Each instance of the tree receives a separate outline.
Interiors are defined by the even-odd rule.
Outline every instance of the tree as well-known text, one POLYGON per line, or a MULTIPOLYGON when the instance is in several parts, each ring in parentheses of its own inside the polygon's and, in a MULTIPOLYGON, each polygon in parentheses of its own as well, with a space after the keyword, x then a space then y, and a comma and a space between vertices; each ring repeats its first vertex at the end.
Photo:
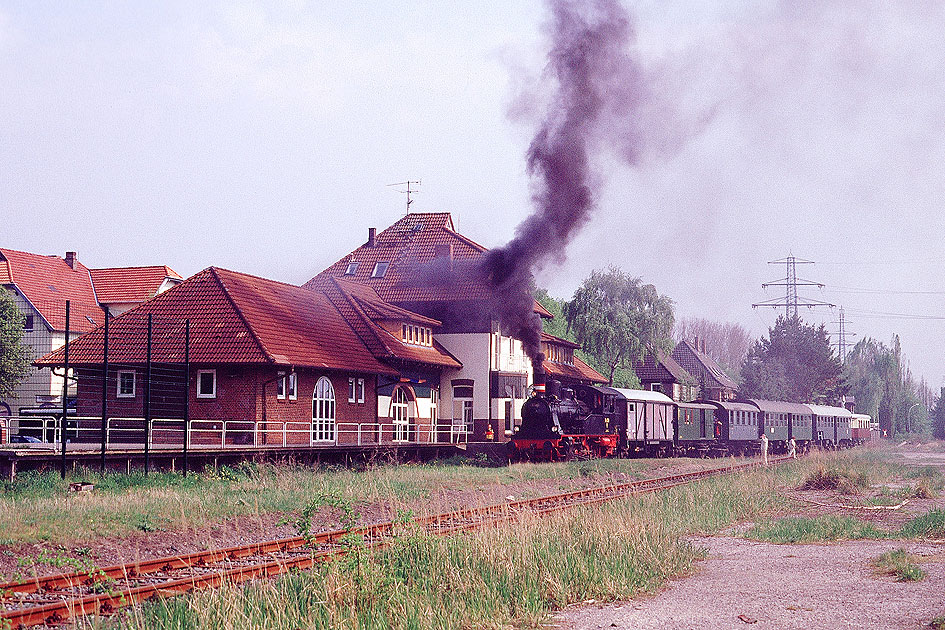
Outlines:
POLYGON ((945 387, 942 387, 931 414, 933 436, 939 439, 945 439, 945 387))
POLYGON ((716 361, 730 377, 737 380, 740 368, 743 363, 752 342, 752 337, 748 330, 739 324, 728 322, 720 322, 699 318, 684 318, 676 322, 673 335, 676 342, 687 340, 692 341, 697 337, 706 341, 706 354, 716 361))
POLYGON ((824 399, 829 402, 837 402, 841 389, 841 365, 832 348, 824 325, 817 327, 805 324, 798 316, 787 318, 781 316, 769 331, 769 336, 756 341, 751 346, 741 370, 743 392, 750 397, 764 398, 799 403, 811 402, 824 399))
POLYGON ((635 278, 612 266, 607 271, 595 270, 575 292, 571 300, 563 305, 563 313, 568 325, 568 330, 591 358, 591 363, 603 373, 608 373, 611 385, 616 383, 615 377, 621 377, 618 385, 637 381, 632 369, 633 361, 643 358, 644 352, 668 351, 672 349, 671 333, 674 321, 672 299, 659 295, 653 284, 644 284, 640 278, 635 278), (630 374, 621 375, 617 370, 625 370, 630 374))
POLYGON ((855 398, 858 411, 869 414, 878 420, 881 428, 891 437, 898 432, 911 433, 928 433, 931 429, 929 411, 931 404, 929 393, 923 391, 923 383, 917 382, 909 369, 904 366, 899 338, 894 336, 890 347, 871 338, 866 338, 857 343, 847 357, 844 378, 855 398))
POLYGON ((28 374, 30 364, 30 348, 22 343, 24 318, 12 296, 7 290, 0 288, 0 399, 15 397, 17 384, 28 374))

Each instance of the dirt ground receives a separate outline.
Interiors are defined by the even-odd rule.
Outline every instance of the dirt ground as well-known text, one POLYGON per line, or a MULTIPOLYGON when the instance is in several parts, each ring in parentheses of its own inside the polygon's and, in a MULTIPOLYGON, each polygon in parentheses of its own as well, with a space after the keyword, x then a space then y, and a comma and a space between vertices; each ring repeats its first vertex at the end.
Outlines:
MULTIPOLYGON (((68 572, 72 567, 46 564, 23 564, 23 559, 40 557, 44 552, 46 556, 78 558, 83 562, 97 567, 247 544, 298 535, 293 525, 281 523, 288 515, 279 513, 247 516, 185 531, 161 531, 135 534, 119 538, 105 538, 69 544, 27 544, 0 546, 0 581, 68 572), (77 555, 77 549, 82 549, 85 555, 77 555)), ((615 473, 608 476, 542 479, 513 484, 494 484, 464 489, 445 489, 424 500, 396 506, 380 502, 355 505, 360 524, 371 524, 395 519, 397 507, 411 509, 416 515, 435 514, 467 507, 485 506, 504 502, 510 497, 517 499, 531 498, 600 485, 630 481, 631 477, 623 473, 615 473)), ((668 459, 641 474, 650 477, 662 477, 723 465, 719 460, 668 459)), ((338 529, 341 511, 326 508, 314 516, 311 532, 338 529)))
MULTIPOLYGON (((605 628, 667 630, 753 628, 824 630, 840 628, 873 629, 927 628, 930 620, 945 614, 945 541, 860 540, 829 544, 778 545, 731 536, 751 528, 752 523, 741 523, 719 536, 693 539, 693 544, 706 548, 709 554, 693 576, 675 580, 655 594, 614 605, 587 603, 560 611, 553 619, 556 630, 595 630, 605 628), (878 575, 869 561, 883 553, 900 547, 915 555, 927 576, 920 582, 897 582, 894 576, 878 575)), ((832 492, 804 492, 786 489, 784 494, 799 501, 797 510, 776 516, 811 516, 837 514, 866 520, 883 529, 894 530, 913 517, 934 508, 945 508, 945 499, 912 499, 900 510, 851 510, 835 506, 852 504, 858 501, 832 492)), ((945 454, 906 446, 896 454, 910 465, 934 465, 945 468, 945 454)))

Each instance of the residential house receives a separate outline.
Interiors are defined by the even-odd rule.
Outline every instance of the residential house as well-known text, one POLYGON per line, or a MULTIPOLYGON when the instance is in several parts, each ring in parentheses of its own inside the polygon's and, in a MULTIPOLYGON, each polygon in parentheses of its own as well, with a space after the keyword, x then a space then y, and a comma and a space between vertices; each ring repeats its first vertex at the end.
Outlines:
MULTIPOLYGON (((34 361, 65 344, 66 304, 69 300, 70 310, 70 340, 104 322, 104 306, 113 317, 180 282, 180 276, 167 266, 90 269, 79 262, 76 252, 66 252, 65 258, 35 254, 0 247, 0 284, 12 293, 24 318, 24 342, 31 347, 31 357, 34 361)), ((50 407, 61 407, 62 377, 47 370, 33 370, 17 388, 17 397, 0 402, 0 415, 17 415, 50 407)), ((70 397, 76 393, 72 387, 70 397)))
POLYGON ((671 357, 693 377, 699 386, 700 392, 699 397, 708 400, 723 401, 734 400, 737 395, 737 383, 723 371, 717 362, 707 355, 704 340, 697 340, 692 343, 684 339, 676 344, 671 357))
POLYGON ((648 352, 643 359, 635 363, 634 370, 644 389, 663 393, 675 401, 689 402, 699 397, 699 382, 687 371, 669 354, 648 352))

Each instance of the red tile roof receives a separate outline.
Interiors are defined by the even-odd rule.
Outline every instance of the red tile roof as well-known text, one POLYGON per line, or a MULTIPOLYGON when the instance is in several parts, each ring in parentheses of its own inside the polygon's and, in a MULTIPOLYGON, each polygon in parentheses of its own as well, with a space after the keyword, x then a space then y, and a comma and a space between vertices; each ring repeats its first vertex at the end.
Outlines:
POLYGON ((565 378, 580 381, 594 383, 607 383, 608 379, 599 373, 588 365, 578 357, 574 356, 572 365, 556 363, 546 360, 543 363, 543 368, 547 374, 557 378, 565 378))
MULTIPOLYGON (((351 280, 370 286, 384 300, 391 303, 441 302, 460 302, 486 300, 491 298, 491 290, 486 281, 475 272, 476 265, 487 249, 455 231, 450 213, 415 213, 407 215, 376 235, 373 245, 366 243, 328 268, 304 285, 308 288, 322 289, 331 277, 351 280), (389 263, 383 277, 373 277, 377 263, 389 263), (352 263, 357 264, 353 274, 348 273, 352 263), (444 252, 451 252, 451 261, 447 260, 444 252)), ((536 302, 534 311, 545 317, 553 316, 536 302)))
POLYGON ((99 302, 105 304, 139 303, 154 297, 167 279, 182 280, 182 277, 169 267, 162 265, 158 266, 126 267, 93 269, 90 270, 96 296, 99 302))
POLYGON ((76 260, 74 269, 69 267, 63 258, 34 254, 0 247, 0 284, 12 286, 27 299, 53 329, 60 331, 65 330, 65 302, 70 300, 70 330, 82 333, 88 331, 104 321, 104 315, 95 298, 89 270, 76 260))
POLYGON ((573 349, 578 349, 582 346, 569 340, 552 335, 542 330, 540 338, 541 341, 547 343, 553 343, 560 346, 569 347, 573 349))
MULTIPOLYGON (((150 313, 153 321, 152 359, 157 362, 183 362, 184 321, 191 321, 190 362, 197 364, 271 364, 304 367, 316 367, 395 375, 396 371, 378 361, 365 346, 324 294, 253 276, 211 267, 193 276, 179 285, 110 321, 109 360, 118 363, 142 363, 145 359, 146 320, 150 313)), ((92 364, 101 362, 103 326, 70 343, 70 362, 92 364)), ((62 364, 63 351, 59 350, 41 359, 40 365, 62 364)))
POLYGON ((423 346, 406 343, 400 338, 376 323, 380 321, 411 322, 433 328, 439 326, 440 322, 384 302, 372 288, 355 282, 334 279, 332 285, 326 287, 326 294, 376 357, 383 359, 388 358, 454 368, 461 368, 462 364, 440 344, 434 340, 432 346, 423 346))

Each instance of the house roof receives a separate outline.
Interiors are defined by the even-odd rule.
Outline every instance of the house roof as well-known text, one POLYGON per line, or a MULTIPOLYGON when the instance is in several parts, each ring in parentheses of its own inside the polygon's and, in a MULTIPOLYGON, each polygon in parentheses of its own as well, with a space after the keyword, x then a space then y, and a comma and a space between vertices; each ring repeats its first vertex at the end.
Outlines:
POLYGON ((70 301, 70 330, 81 333, 88 331, 104 321, 104 315, 96 299, 88 269, 76 260, 74 269, 67 264, 63 258, 0 248, 0 284, 12 286, 34 307, 52 329, 60 331, 65 330, 65 301, 70 301))
POLYGON ((579 349, 581 345, 566 339, 558 337, 542 331, 540 336, 541 342, 551 343, 574 349, 579 349))
MULTIPOLYGON (((141 363, 145 361, 147 316, 152 316, 152 359, 157 362, 182 362, 184 358, 184 322, 190 319, 191 333, 190 360, 196 364, 268 364, 335 369, 395 375, 396 371, 376 359, 324 294, 303 289, 299 287, 211 266, 171 289, 113 319, 110 323, 109 360, 118 363, 141 363)), ((70 343, 70 361, 78 365, 101 363, 104 329, 100 327, 70 343)), ((61 365, 64 353, 61 349, 36 362, 43 365, 61 365)))
POLYGON ((698 379, 703 376, 707 377, 707 382, 711 387, 714 380, 714 386, 733 390, 737 390, 737 385, 731 378, 727 376, 721 368, 710 356, 697 351, 688 341, 684 340, 678 343, 673 351, 672 356, 685 370, 698 379))
POLYGON ((137 303, 145 301, 155 296, 166 280, 182 280, 181 276, 172 269, 164 265, 156 266, 127 267, 92 269, 90 272, 96 296, 99 302, 105 304, 137 303))
POLYGON ((641 382, 661 382, 672 381, 684 384, 696 382, 692 375, 683 368, 671 355, 664 353, 655 354, 648 351, 643 359, 635 363, 634 371, 641 382))
POLYGON ((560 378, 567 378, 573 380, 595 383, 607 383, 608 379, 599 373, 584 362, 576 355, 573 359, 573 365, 556 363, 546 360, 543 363, 543 369, 549 375, 560 378))
POLYGON ((399 337, 377 323, 379 321, 413 322, 431 327, 439 326, 440 322, 384 302, 372 288, 355 282, 333 279, 332 283, 326 286, 325 292, 328 297, 365 344, 376 357, 383 359, 393 359, 461 369, 462 363, 451 354, 440 344, 434 340, 431 347, 406 343, 399 337))
MULTIPOLYGON (((450 213, 410 213, 376 235, 373 244, 366 243, 332 265, 305 284, 307 288, 321 289, 330 278, 342 278, 371 286, 384 301, 391 303, 441 302, 459 302, 489 300, 493 293, 482 275, 476 272, 478 261, 488 249, 455 231, 450 213), (379 277, 374 277, 380 263, 387 263, 386 271, 379 277)), ((535 301, 535 311, 544 317, 553 317, 548 311, 535 301)))

